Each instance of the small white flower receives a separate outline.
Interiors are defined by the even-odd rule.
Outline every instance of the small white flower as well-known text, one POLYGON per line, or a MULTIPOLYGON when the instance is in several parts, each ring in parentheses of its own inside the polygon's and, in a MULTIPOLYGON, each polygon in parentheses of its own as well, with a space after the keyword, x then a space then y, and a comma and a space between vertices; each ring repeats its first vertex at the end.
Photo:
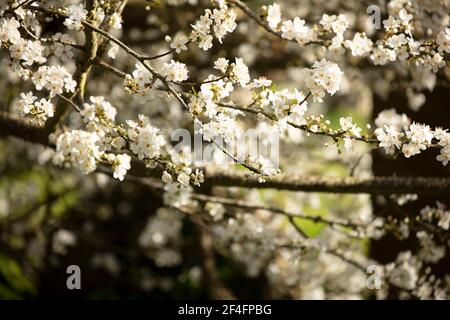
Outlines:
POLYGON ((405 261, 400 264, 390 273, 389 277, 390 281, 398 286, 411 290, 415 288, 418 280, 418 276, 417 271, 413 265, 409 261, 405 261))
POLYGON ((183 171, 178 175, 177 180, 180 183, 185 187, 188 187, 190 182, 190 176, 187 172, 183 171))
POLYGON ((148 124, 143 127, 131 128, 128 131, 128 136, 132 141, 130 147, 133 153, 137 155, 139 159, 151 159, 159 157, 162 147, 165 143, 165 139, 160 133, 159 129, 148 124))
POLYGON ((76 82, 73 79, 71 74, 62 66, 42 66, 32 75, 32 80, 37 90, 41 90, 44 88, 50 91, 50 97, 53 97, 64 92, 74 92, 76 86, 76 82))
POLYGON ((56 143, 56 151, 53 160, 55 164, 60 165, 65 161, 80 168, 83 173, 87 174, 93 171, 97 168, 97 162, 101 154, 96 143, 98 140, 97 134, 81 130, 73 130, 65 132, 58 137, 56 143))
POLYGON ((184 81, 188 79, 188 71, 185 64, 172 60, 171 59, 170 63, 164 63, 163 68, 162 74, 166 77, 168 81, 180 82, 184 81))
POLYGON ((403 138, 404 134, 398 131, 396 127, 392 125, 386 126, 385 124, 384 128, 378 128, 374 131, 378 141, 380 141, 380 147, 384 148, 387 154, 393 154, 401 148, 402 144, 401 139, 403 138))
POLYGON ((343 34, 347 29, 349 25, 348 22, 347 17, 343 14, 338 15, 338 16, 334 15, 330 16, 326 14, 325 13, 319 23, 323 26, 324 29, 328 31, 332 31, 337 34, 343 34))
POLYGON ((30 115, 40 122, 43 122, 54 115, 54 106, 50 100, 43 98, 39 100, 34 96, 32 92, 25 93, 20 93, 20 99, 17 101, 15 106, 18 113, 23 116, 30 115))
POLYGON ((410 22, 412 21, 413 17, 412 15, 408 13, 405 9, 401 9, 399 12, 399 18, 403 25, 407 27, 410 27, 410 22))
POLYGON ((83 5, 81 4, 77 4, 75 5, 71 5, 67 8, 67 12, 68 16, 64 21, 64 25, 66 25, 68 29, 77 29, 75 30, 81 29, 82 25, 81 21, 85 20, 88 13, 88 11, 84 9, 83 5))
POLYGON ((305 25, 305 21, 297 17, 293 21, 291 20, 284 21, 281 27, 282 37, 289 40, 296 40, 300 44, 305 44, 315 39, 315 33, 310 28, 305 25))
POLYGON ((19 114, 24 115, 28 114, 37 98, 38 97, 34 96, 32 92, 27 92, 29 93, 22 93, 20 94, 20 98, 17 102, 16 104, 16 108, 19 113, 19 114))
POLYGON ((376 126, 381 128, 385 126, 393 126, 399 131, 408 129, 411 123, 410 119, 405 115, 407 114, 400 114, 402 115, 396 113, 395 109, 388 109, 381 112, 380 112, 375 120, 375 124, 376 126))
POLYGON ((172 183, 173 180, 171 175, 166 171, 164 171, 162 175, 162 180, 165 184, 169 184, 172 183))
POLYGON ((221 71, 223 73, 225 73, 227 70, 229 65, 229 61, 226 59, 222 57, 220 58, 218 58, 214 63, 214 68, 221 71))
POLYGON ((249 69, 248 68, 244 63, 242 58, 236 58, 235 61, 233 70, 233 74, 236 81, 243 87, 245 87, 250 81, 249 69))
POLYGON ((450 226, 450 212, 449 210, 445 211, 443 209, 440 213, 439 217, 438 226, 444 229, 445 230, 449 230, 450 226))
POLYGON ((378 45, 373 51, 371 55, 370 54, 370 59, 372 60, 375 65, 384 65, 395 60, 397 56, 394 50, 386 48, 380 45, 378 45))
POLYGON ((360 137, 361 135, 361 128, 352 123, 352 117, 345 117, 347 118, 341 117, 340 120, 340 125, 342 130, 348 132, 354 136, 356 137, 360 137))
POLYGON ((445 28, 445 30, 440 32, 437 37, 436 42, 438 45, 438 49, 441 53, 442 52, 450 53, 450 28, 445 28))
POLYGON ((174 38, 171 43, 170 46, 172 49, 175 49, 176 53, 181 53, 181 51, 186 50, 187 50, 187 44, 189 40, 188 39, 183 33, 178 33, 174 38))
POLYGON ((39 41, 35 41, 19 39, 9 48, 11 56, 14 59, 23 61, 23 64, 30 66, 36 63, 44 63, 47 59, 43 55, 45 47, 39 41))
POLYGON ((112 28, 118 30, 122 29, 122 18, 116 11, 111 17, 109 22, 112 28))
POLYGON ((109 50, 108 51, 108 56, 113 59, 116 59, 118 51, 119 51, 119 46, 117 44, 113 43, 111 43, 111 46, 109 50))
POLYGON ((20 23, 13 17, 14 18, 6 19, 1 19, 0 22, 0 41, 5 42, 9 41, 9 42, 13 44, 17 42, 17 41, 21 39, 21 36, 19 31, 20 23))
POLYGON ((316 61, 310 69, 304 69, 305 83, 308 88, 311 92, 315 100, 320 102, 324 96, 326 91, 327 92, 332 95, 337 92, 340 88, 343 78, 343 73, 337 64, 330 62, 325 59, 320 60, 322 61, 316 61))
POLYGON ((353 56, 359 56, 363 57, 368 55, 371 51, 373 46, 372 40, 368 39, 366 35, 362 33, 356 33, 353 39, 354 40, 349 40, 345 41, 345 43, 346 47, 350 48, 353 56))
POLYGON ((118 154, 120 155, 116 155, 116 156, 113 163, 113 168, 114 170, 113 177, 120 180, 121 181, 123 181, 127 171, 132 167, 130 166, 131 158, 129 155, 125 154, 118 154))
POLYGON ((139 90, 143 90, 152 84, 153 80, 153 77, 150 71, 144 67, 146 66, 139 62, 135 64, 135 70, 132 72, 132 76, 130 76, 133 82, 137 84, 139 90))
POLYGON ((273 5, 269 5, 268 8, 268 9, 267 21, 271 29, 276 29, 281 21, 281 10, 279 4, 275 3, 273 5))

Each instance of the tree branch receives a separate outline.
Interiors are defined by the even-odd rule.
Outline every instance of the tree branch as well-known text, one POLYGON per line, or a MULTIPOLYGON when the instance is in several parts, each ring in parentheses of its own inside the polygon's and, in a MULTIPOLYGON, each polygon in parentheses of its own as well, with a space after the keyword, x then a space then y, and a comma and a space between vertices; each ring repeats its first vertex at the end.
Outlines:
POLYGON ((48 136, 45 131, 41 126, 31 124, 26 120, 19 117, 6 112, 0 111, 0 136, 13 136, 25 140, 29 142, 36 143, 44 145, 48 145, 48 136))
POLYGON ((292 173, 282 174, 269 178, 264 182, 259 182, 259 177, 240 171, 235 171, 220 169, 207 169, 205 175, 205 183, 210 183, 214 185, 227 186, 236 186, 248 188, 257 188, 261 189, 268 188, 283 190, 310 192, 349 193, 380 194, 402 194, 409 193, 441 195, 450 195, 450 178, 446 177, 405 177, 387 176, 360 178, 356 177, 312 176, 306 176, 292 173))
MULTIPOLYGON (((218 168, 205 168, 205 184, 215 186, 239 187, 248 188, 288 190, 293 191, 314 192, 368 194, 400 194, 411 193, 435 195, 450 195, 450 177, 399 177, 393 176, 360 178, 356 177, 310 176, 289 173, 267 178, 264 182, 260 182, 260 176, 248 172, 218 168)), ((31 124, 8 113, 0 112, 0 136, 13 136, 34 143, 50 146, 47 133, 43 127, 31 124)), ((136 176, 146 177, 151 176, 156 177, 161 175, 158 169, 148 169, 142 161, 134 160, 132 164, 132 168, 129 173, 136 176)))

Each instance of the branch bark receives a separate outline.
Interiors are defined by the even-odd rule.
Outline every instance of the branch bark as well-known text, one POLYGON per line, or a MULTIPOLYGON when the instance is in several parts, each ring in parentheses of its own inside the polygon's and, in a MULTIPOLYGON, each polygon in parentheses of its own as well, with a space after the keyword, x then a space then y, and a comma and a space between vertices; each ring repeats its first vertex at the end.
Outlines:
POLYGON ((249 174, 241 171, 228 171, 221 169, 208 169, 205 174, 205 182, 215 185, 226 186, 236 186, 250 188, 271 188, 281 190, 285 190, 309 192, 346 193, 387 194, 403 194, 407 193, 428 194, 434 194, 450 195, 450 179, 446 177, 409 177, 387 176, 371 177, 363 178, 359 177, 307 176, 296 174, 282 174, 266 179, 266 181, 261 183, 258 176, 249 174))
POLYGON ((6 112, 0 111, 0 137, 7 136, 13 136, 30 142, 44 145, 48 145, 48 136, 44 128, 37 125, 31 124, 26 120, 12 114, 6 112))

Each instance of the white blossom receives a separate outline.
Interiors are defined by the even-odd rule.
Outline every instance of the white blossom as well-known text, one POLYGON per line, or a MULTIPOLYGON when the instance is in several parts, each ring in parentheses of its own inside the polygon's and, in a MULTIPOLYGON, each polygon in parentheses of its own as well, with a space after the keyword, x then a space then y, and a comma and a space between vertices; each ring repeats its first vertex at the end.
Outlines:
POLYGON ((223 8, 218 9, 214 9, 210 18, 214 21, 213 26, 214 34, 221 44, 223 38, 226 34, 234 31, 237 25, 235 21, 237 16, 234 10, 230 9, 226 6, 221 7, 223 8))
POLYGON ((185 64, 172 60, 171 59, 170 63, 164 63, 163 67, 163 71, 162 74, 167 77, 167 80, 170 81, 180 82, 184 81, 188 79, 188 71, 185 64))
POLYGON ((171 48, 175 50, 176 53, 181 53, 181 51, 186 50, 187 50, 187 44, 189 40, 186 36, 186 35, 182 33, 177 33, 179 34, 176 34, 170 45, 171 48))
POLYGON ((442 55, 438 53, 436 53, 432 56, 430 55, 426 55, 423 59, 423 65, 435 73, 446 65, 446 63, 442 55))
POLYGON ((162 180, 165 184, 169 184, 173 182, 172 176, 166 171, 164 171, 162 175, 162 180))
POLYGON ((219 136, 224 138, 225 142, 229 142, 236 138, 240 138, 240 130, 236 122, 236 120, 222 113, 218 114, 213 120, 208 123, 202 125, 200 132, 203 136, 206 141, 213 141, 215 137, 219 136))
POLYGON ((349 40, 345 41, 345 43, 346 47, 350 48, 353 56, 359 56, 363 57, 368 55, 371 52, 373 45, 372 41, 369 39, 367 37, 364 33, 356 33, 353 39, 354 40, 349 40))
POLYGON ((404 134, 398 131, 397 128, 391 125, 389 126, 385 125, 384 128, 377 128, 375 131, 376 139, 380 142, 379 146, 385 149, 387 154, 395 154, 396 151, 401 148, 402 144, 402 139, 404 134))
POLYGON ((307 110, 307 103, 305 100, 306 97, 305 94, 297 90, 295 90, 292 92, 287 89, 283 90, 276 91, 274 92, 270 91, 268 98, 269 102, 270 101, 273 112, 278 119, 288 120, 292 120, 296 123, 302 123, 304 120, 304 116, 307 110))
POLYGON ((123 29, 122 28, 122 18, 119 13, 115 12, 111 15, 111 17, 109 22, 111 26, 111 27, 117 30, 123 29))
POLYGON ((97 122, 99 117, 101 117, 105 120, 114 122, 117 112, 116 108, 113 107, 110 102, 106 101, 103 96, 90 96, 90 103, 84 103, 83 106, 84 107, 80 114, 85 122, 88 123, 92 121, 97 122))
POLYGON ((11 57, 17 60, 22 60, 25 65, 30 66, 36 63, 40 64, 45 63, 47 59, 43 55, 44 50, 44 46, 39 41, 35 41, 22 39, 19 39, 13 43, 9 49, 10 51, 11 57))
POLYGON ((39 100, 34 96, 32 92, 25 93, 21 93, 19 99, 16 104, 16 108, 19 114, 23 116, 30 115, 40 122, 43 122, 54 115, 54 106, 50 100, 43 98, 39 100))
POLYGON ((190 168, 187 168, 187 170, 184 170, 178 174, 177 181, 182 185, 185 187, 188 187, 190 182, 190 168))
POLYGON ((1 18, 0 21, 0 41, 4 42, 8 42, 8 41, 13 44, 17 42, 17 41, 21 39, 21 35, 19 31, 20 24, 14 17, 9 19, 1 18))
POLYGON ((378 45, 378 46, 374 48, 371 55, 370 54, 370 59, 372 60, 375 65, 385 65, 389 62, 395 61, 395 60, 397 56, 394 50, 378 45))
POLYGON ((147 69, 145 67, 142 63, 139 62, 135 64, 135 69, 132 73, 132 75, 127 77, 127 78, 132 80, 133 82, 137 84, 139 90, 143 90, 147 87, 151 85, 153 82, 153 76, 151 72, 147 69))
POLYGON ((349 25, 348 22, 347 17, 343 14, 338 15, 338 16, 334 15, 330 16, 326 14, 325 13, 319 23, 322 25, 325 30, 330 31, 332 31, 331 30, 337 34, 343 34, 347 29, 349 25))
POLYGON ((415 123, 412 123, 409 128, 406 132, 406 138, 410 141, 402 146, 402 151, 404 155, 408 158, 411 156, 418 154, 423 150, 424 150, 430 145, 432 140, 434 136, 433 133, 428 125, 423 125, 415 123))
POLYGON ((355 124, 353 122, 352 117, 341 117, 339 121, 342 130, 347 132, 351 134, 352 136, 356 137, 360 137, 361 135, 361 128, 360 128, 355 124))
POLYGON ((249 69, 248 68, 245 63, 244 63, 242 58, 236 58, 233 67, 233 74, 235 79, 241 86, 245 87, 250 81, 249 69))
POLYGON ((115 43, 111 43, 111 46, 108 51, 108 57, 113 58, 111 59, 116 59, 118 51, 119 51, 119 46, 116 44, 115 43))
POLYGON ((62 66, 42 66, 33 74, 32 79, 34 84, 37 90, 41 90, 44 88, 50 92, 50 96, 52 97, 56 95, 61 94, 64 92, 75 92, 76 83, 73 79, 71 74, 62 66))
POLYGON ((400 287, 411 290, 415 288, 419 278, 414 262, 411 258, 411 252, 404 252, 398 256, 396 264, 393 270, 389 273, 389 278, 391 282, 400 287))
POLYGON ((131 158, 129 155, 125 154, 120 154, 115 156, 112 166, 114 170, 113 175, 113 177, 120 180, 121 181, 123 181, 125 176, 127 172, 130 168, 130 164, 131 158))
POLYGON ((441 31, 438 35, 436 39, 436 43, 438 44, 438 50, 441 52, 450 53, 450 28, 446 28, 445 31, 441 31))
POLYGON ((56 152, 53 158, 54 163, 61 166, 65 161, 80 168, 83 173, 87 174, 93 171, 97 168, 97 162, 100 157, 100 153, 96 144, 98 137, 96 134, 81 130, 74 130, 65 132, 59 136, 56 142, 56 152))
POLYGON ((235 21, 236 19, 236 14, 233 10, 229 8, 224 4, 212 11, 210 9, 206 9, 204 14, 197 20, 195 24, 191 25, 193 29, 189 37, 192 40, 198 42, 199 47, 206 51, 212 47, 213 35, 222 43, 222 40, 225 35, 234 31, 237 25, 235 21))
MULTIPOLYGON (((149 124, 145 124, 143 127, 137 126, 132 126, 128 131, 128 135, 132 142, 131 143, 130 147, 133 153, 137 155, 139 159, 151 159, 158 158, 160 155, 162 146, 165 144, 165 139, 160 133, 159 129, 149 124)), ((128 122, 129 125, 132 122, 128 122)))
POLYGON ((268 6, 268 8, 267 21, 271 29, 276 29, 281 21, 281 11, 280 6, 276 3, 273 4, 268 6))
POLYGON ((214 63, 214 68, 224 73, 227 71, 229 64, 229 60, 226 59, 222 57, 219 57, 214 63))
POLYGON ((84 9, 83 5, 81 4, 74 4, 76 5, 71 5, 67 8, 67 12, 68 16, 65 20, 64 23, 68 29, 77 29, 75 30, 81 29, 82 25, 82 21, 84 21, 85 20, 88 13, 88 11, 84 9))
POLYGON ((343 73, 337 64, 330 62, 325 59, 320 60, 322 61, 316 61, 310 69, 304 69, 305 83, 308 88, 311 92, 316 100, 320 102, 325 95, 325 91, 332 95, 337 92, 340 88, 343 78, 343 73))
POLYGON ((376 119, 375 120, 375 125, 380 128, 386 126, 393 126, 399 131, 408 129, 411 123, 410 119, 405 115, 407 114, 401 114, 401 115, 396 112, 395 109, 386 109, 379 113, 376 119))
POLYGON ((292 20, 288 20, 283 22, 281 28, 282 36, 286 39, 291 40, 295 39, 298 43, 302 45, 312 41, 315 39, 315 34, 312 29, 305 25, 305 21, 297 17, 292 20))

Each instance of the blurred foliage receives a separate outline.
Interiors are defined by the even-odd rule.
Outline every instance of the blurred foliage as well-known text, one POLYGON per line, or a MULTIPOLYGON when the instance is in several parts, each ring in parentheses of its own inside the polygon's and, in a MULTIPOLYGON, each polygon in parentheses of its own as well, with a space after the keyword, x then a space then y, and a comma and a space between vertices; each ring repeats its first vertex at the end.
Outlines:
POLYGON ((21 268, 17 262, 1 254, 0 255, 0 299, 15 299, 28 298, 32 296, 37 292, 33 283, 23 272, 21 268))

